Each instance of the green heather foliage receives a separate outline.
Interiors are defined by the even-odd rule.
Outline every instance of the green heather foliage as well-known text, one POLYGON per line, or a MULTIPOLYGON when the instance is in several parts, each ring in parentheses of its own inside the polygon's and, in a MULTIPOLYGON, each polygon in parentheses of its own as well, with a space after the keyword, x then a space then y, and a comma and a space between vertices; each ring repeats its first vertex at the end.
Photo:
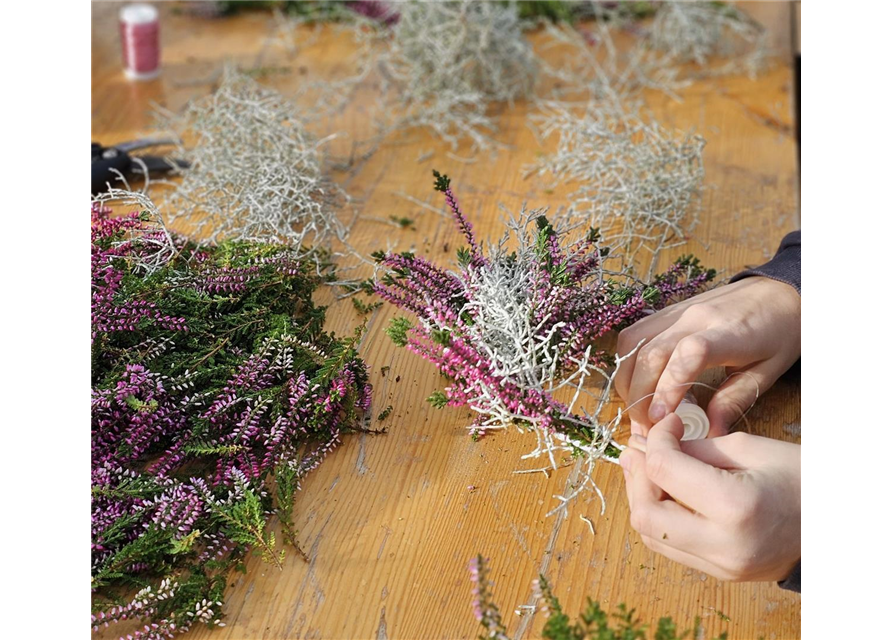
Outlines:
POLYGON ((243 241, 204 246, 170 234, 146 211, 112 219, 109 210, 94 204, 92 222, 92 584, 94 630, 126 620, 127 632, 139 639, 172 637, 197 622, 219 626, 226 576, 252 549, 267 562, 280 567, 285 556, 279 540, 299 549, 294 521, 294 498, 303 480, 339 442, 342 433, 359 430, 368 418, 371 389, 365 364, 356 355, 356 339, 344 340, 324 332, 325 308, 314 305, 311 295, 322 281, 316 260, 298 260, 294 251, 286 246, 243 241), (282 533, 267 526, 275 514, 282 533))
MULTIPOLYGON (((677 624, 669 617, 660 618, 652 634, 648 634, 649 626, 635 617, 635 609, 629 610, 622 603, 612 615, 604 611, 599 603, 587 597, 587 604, 575 622, 563 610, 545 577, 541 575, 534 584, 543 612, 548 616, 541 632, 541 637, 548 640, 699 640, 700 620, 696 616, 692 629, 680 631, 677 624)), ((472 609, 476 618, 486 630, 479 636, 479 640, 509 640, 508 632, 497 606, 493 601, 492 584, 488 577, 489 568, 485 559, 479 554, 469 562, 472 584, 472 609)), ((727 633, 723 632, 716 640, 727 640, 727 633)))

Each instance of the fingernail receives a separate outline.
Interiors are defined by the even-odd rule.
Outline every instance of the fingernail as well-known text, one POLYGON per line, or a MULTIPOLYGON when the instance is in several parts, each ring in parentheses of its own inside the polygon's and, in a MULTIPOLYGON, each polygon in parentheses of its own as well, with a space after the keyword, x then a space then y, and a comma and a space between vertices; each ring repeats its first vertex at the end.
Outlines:
POLYGON ((643 446, 644 447, 647 443, 647 438, 642 436, 643 435, 636 434, 631 435, 631 440, 638 444, 643 446))
POLYGON ((649 416, 651 420, 655 423, 663 419, 667 415, 667 411, 665 405, 661 402, 657 402, 651 404, 649 411, 649 416))
POLYGON ((631 420, 630 425, 630 430, 631 434, 636 435, 636 434, 640 435, 644 435, 645 431, 644 427, 639 423, 637 421, 631 420))

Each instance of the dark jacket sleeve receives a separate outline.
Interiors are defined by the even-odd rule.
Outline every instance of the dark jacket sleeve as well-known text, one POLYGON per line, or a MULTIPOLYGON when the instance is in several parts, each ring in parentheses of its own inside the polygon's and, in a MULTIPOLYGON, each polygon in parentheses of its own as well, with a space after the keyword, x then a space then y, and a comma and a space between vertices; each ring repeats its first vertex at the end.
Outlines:
POLYGON ((799 230, 787 234, 783 239, 775 256, 767 263, 759 267, 743 271, 732 278, 730 282, 734 282, 750 276, 764 276, 791 285, 801 294, 801 234, 799 230))
POLYGON ((783 589, 784 589, 801 593, 801 562, 798 560, 797 564, 790 575, 785 579, 777 583, 783 589))
MULTIPOLYGON (((734 282, 750 276, 764 276, 790 285, 795 288, 797 292, 801 294, 801 231, 790 232, 784 237, 776 254, 769 262, 760 267, 745 270, 732 278, 730 282, 734 282)), ((799 593, 801 592, 801 564, 799 560, 791 574, 785 579, 777 583, 781 588, 799 593)))

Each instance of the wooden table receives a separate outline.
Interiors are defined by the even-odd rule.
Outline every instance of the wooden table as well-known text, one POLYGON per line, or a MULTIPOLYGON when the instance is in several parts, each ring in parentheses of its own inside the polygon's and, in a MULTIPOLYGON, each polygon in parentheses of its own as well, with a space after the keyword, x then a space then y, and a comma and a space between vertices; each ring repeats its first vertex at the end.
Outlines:
MULTIPOLYGON (((771 584, 726 584, 648 551, 630 527, 622 475, 615 466, 601 465, 595 478, 608 499, 606 515, 599 517, 599 500, 590 494, 575 501, 565 516, 545 516, 577 476, 573 466, 551 474, 514 475, 533 438, 509 430, 474 444, 467 435, 468 410, 434 410, 423 399, 442 384, 434 367, 394 345, 381 332, 396 311, 385 306, 372 314, 361 351, 374 375, 374 413, 393 404, 385 436, 352 436, 310 476, 296 502, 296 522, 309 564, 292 552, 281 572, 250 557, 245 575, 234 573, 225 601, 225 629, 194 628, 188 638, 390 638, 474 638, 480 630, 471 613, 467 561, 478 552, 490 558, 495 594, 514 638, 537 638, 545 616, 514 616, 515 607, 531 602, 531 581, 541 572, 548 576, 568 612, 576 615, 589 595, 609 609, 624 602, 648 622, 669 614, 683 625, 700 616, 709 638, 725 630, 733 640, 799 638, 800 598, 771 584), (594 535, 581 515, 594 521, 594 535)), ((727 275, 770 258, 783 234, 798 227, 796 147, 792 132, 791 69, 786 56, 760 78, 730 77, 700 81, 684 92, 682 103, 655 96, 650 104, 661 121, 682 128, 695 127, 706 139, 706 209, 692 243, 678 252, 694 252, 727 275)), ((432 166, 452 176, 454 187, 481 237, 501 235, 497 202, 515 211, 525 200, 532 206, 562 204, 562 193, 546 194, 540 184, 522 177, 521 168, 535 159, 539 144, 526 125, 525 103, 501 112, 499 138, 513 149, 465 163, 467 148, 448 155, 449 148, 420 131, 390 141, 353 174, 334 174, 355 200, 351 244, 367 254, 392 239, 398 249, 416 248, 446 264, 461 241, 448 220, 395 195, 398 190, 440 206, 430 191, 432 166), (392 215, 413 217, 415 229, 399 229, 382 222, 392 215), (420 164, 416 159, 430 149, 434 157, 420 164)), ((348 71, 351 40, 328 27, 298 42, 297 54, 270 42, 275 26, 269 14, 253 13, 217 20, 193 18, 162 8, 163 74, 150 83, 130 83, 122 75, 114 3, 94 3, 93 60, 93 139, 113 143, 136 137, 150 125, 150 100, 174 109, 213 88, 208 81, 224 60, 277 69, 265 81, 288 93, 308 73, 333 74, 348 71)), ((750 432, 799 442, 799 382, 782 380, 749 413, 750 432)), ((748 4, 748 10, 772 29, 773 43, 787 55, 790 45, 790 11, 785 3, 748 4)), ((360 320, 349 304, 342 301, 331 308, 329 327, 347 335, 360 320)), ((331 126, 351 134, 368 125, 360 109, 351 108, 331 126)), ((332 152, 345 154, 350 136, 334 141, 332 152)))

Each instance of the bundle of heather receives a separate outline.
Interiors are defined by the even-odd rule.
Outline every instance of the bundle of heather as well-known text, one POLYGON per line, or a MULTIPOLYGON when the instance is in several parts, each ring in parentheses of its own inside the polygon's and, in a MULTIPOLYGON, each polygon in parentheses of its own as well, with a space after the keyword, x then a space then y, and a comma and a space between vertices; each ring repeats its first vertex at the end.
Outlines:
POLYGON ((618 454, 611 437, 619 418, 603 423, 598 417, 607 400, 617 358, 598 346, 599 338, 675 301, 699 292, 716 272, 702 269, 697 259, 685 256, 647 285, 628 279, 611 278, 602 265, 610 250, 601 246, 599 232, 593 229, 575 241, 566 218, 550 223, 541 210, 525 211, 509 223, 515 245, 510 252, 508 235, 485 251, 478 242, 451 189, 449 179, 435 172, 435 188, 442 192, 469 247, 458 250, 458 270, 447 271, 414 254, 376 253, 376 259, 389 271, 371 288, 383 298, 418 317, 418 325, 397 317, 387 331, 393 340, 434 363, 451 384, 428 399, 436 406, 467 406, 479 415, 471 428, 474 435, 511 425, 537 433, 538 447, 530 456, 547 455, 553 468, 558 466, 555 453, 561 450, 587 455, 590 462, 618 454), (594 375, 607 382, 597 396, 585 388, 586 381, 594 375), (579 401, 583 395, 597 397, 597 405, 588 412, 579 401))
POLYGON ((280 567, 285 552, 267 523, 275 513, 285 541, 298 548, 292 501, 304 478, 347 432, 361 427, 371 402, 367 371, 351 343, 323 332, 324 309, 313 305, 311 295, 321 280, 312 262, 297 260, 290 248, 242 241, 203 246, 166 232, 149 201, 134 197, 141 210, 116 218, 99 202, 92 208, 92 548, 93 630, 119 623, 130 638, 168 638, 196 623, 221 624, 221 609, 227 571, 240 563, 248 550, 256 550, 267 561, 280 567))
MULTIPOLYGON (((668 616, 659 619, 652 635, 648 633, 649 626, 636 617, 634 609, 628 609, 621 603, 612 615, 602 609, 599 602, 588 597, 585 607, 575 622, 567 615, 545 576, 541 574, 533 583, 533 604, 523 605, 515 610, 516 615, 533 614, 538 609, 547 616, 540 634, 544 640, 649 640, 683 640, 687 638, 705 638, 704 630, 697 616, 691 629, 682 629, 668 616)), ((509 640, 508 630, 493 596, 493 583, 489 578, 490 572, 489 561, 479 554, 468 563, 472 584, 472 608, 475 617, 484 629, 479 636, 479 640, 509 640)), ((716 640, 727 640, 728 634, 724 632, 716 640)))

